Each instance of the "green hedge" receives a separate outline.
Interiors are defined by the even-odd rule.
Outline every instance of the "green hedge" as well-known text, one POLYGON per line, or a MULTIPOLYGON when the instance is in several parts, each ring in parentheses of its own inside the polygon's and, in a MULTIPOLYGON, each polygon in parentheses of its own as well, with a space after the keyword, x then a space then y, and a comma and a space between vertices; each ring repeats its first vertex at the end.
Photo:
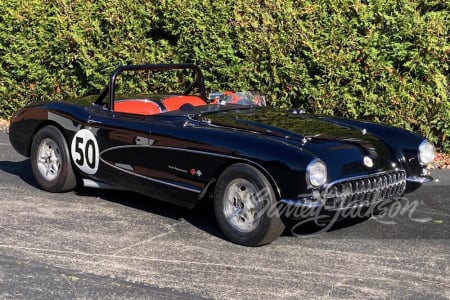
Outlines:
POLYGON ((303 1, 277 0, 244 1, 172 0, 148 1, 120 0, 101 1, 33 0, 0 1, 0 117, 8 117, 19 107, 31 101, 60 100, 98 92, 104 85, 110 72, 118 65, 136 63, 193 62, 203 67, 209 91, 249 89, 259 90, 268 95, 273 106, 301 106, 315 113, 366 119, 390 124, 416 131, 430 138, 446 151, 450 151, 450 105, 449 101, 450 5, 446 0, 421 1, 399 0, 307 0, 303 1))

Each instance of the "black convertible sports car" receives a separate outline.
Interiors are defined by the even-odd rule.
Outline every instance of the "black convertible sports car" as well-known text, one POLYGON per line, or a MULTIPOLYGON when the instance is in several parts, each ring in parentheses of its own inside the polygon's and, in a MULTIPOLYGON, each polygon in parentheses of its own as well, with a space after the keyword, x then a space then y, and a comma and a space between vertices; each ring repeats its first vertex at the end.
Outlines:
POLYGON ((32 170, 39 185, 49 192, 66 192, 81 184, 88 187, 117 188, 135 191, 165 201, 191 208, 201 199, 213 198, 216 217, 220 228, 231 241, 248 246, 256 246, 272 242, 283 232, 285 219, 302 217, 295 214, 296 209, 318 209, 332 212, 372 206, 382 201, 400 196, 432 179, 424 167, 433 160, 435 151, 432 143, 420 136, 401 129, 368 122, 306 114, 299 109, 281 110, 264 106, 265 98, 255 93, 214 93, 206 96, 203 76, 199 68, 190 64, 167 65, 132 65, 119 67, 112 73, 108 84, 100 95, 68 102, 52 102, 31 104, 17 111, 11 120, 10 141, 18 153, 31 158, 32 170), (127 74, 138 74, 143 82, 172 71, 188 72, 189 77, 176 78, 185 90, 165 93, 146 93, 118 95, 120 79, 127 74))

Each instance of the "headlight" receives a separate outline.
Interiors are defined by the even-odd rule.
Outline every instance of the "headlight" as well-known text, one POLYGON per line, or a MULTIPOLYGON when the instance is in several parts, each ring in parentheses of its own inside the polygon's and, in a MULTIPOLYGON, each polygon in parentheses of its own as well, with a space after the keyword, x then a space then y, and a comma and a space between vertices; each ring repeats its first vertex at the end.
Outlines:
POLYGON ((422 165, 426 165, 432 162, 434 158, 435 154, 435 148, 433 144, 429 141, 428 140, 424 140, 419 146, 418 151, 418 155, 420 164, 422 165))
POLYGON ((316 187, 320 186, 326 183, 327 175, 327 171, 325 163, 319 159, 315 159, 308 164, 306 171, 306 177, 307 181, 311 186, 316 187))

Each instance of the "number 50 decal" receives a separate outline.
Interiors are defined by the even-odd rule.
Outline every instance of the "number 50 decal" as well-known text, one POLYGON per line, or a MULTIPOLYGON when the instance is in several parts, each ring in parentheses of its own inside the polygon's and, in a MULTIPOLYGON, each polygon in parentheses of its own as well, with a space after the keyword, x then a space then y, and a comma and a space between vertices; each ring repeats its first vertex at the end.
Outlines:
POLYGON ((71 146, 71 153, 72 159, 77 167, 83 172, 87 174, 94 174, 98 171, 99 157, 99 150, 97 142, 92 132, 86 129, 82 129, 76 133, 72 141, 71 146))

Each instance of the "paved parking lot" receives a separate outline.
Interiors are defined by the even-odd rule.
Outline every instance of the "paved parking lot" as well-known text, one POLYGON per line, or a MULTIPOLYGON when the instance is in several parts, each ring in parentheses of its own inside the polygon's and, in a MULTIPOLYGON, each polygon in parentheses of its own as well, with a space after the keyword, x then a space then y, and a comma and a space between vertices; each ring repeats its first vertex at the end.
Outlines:
POLYGON ((32 176, 29 160, 16 154, 11 147, 6 133, 0 133, 0 299, 69 298, 122 299, 126 298, 171 299, 211 298, 228 299, 317 298, 326 299, 343 298, 450 299, 450 172, 437 170, 432 173, 437 180, 408 196, 405 203, 382 218, 359 219, 339 223, 323 233, 320 227, 307 224, 293 234, 288 230, 273 244, 257 248, 248 248, 232 244, 223 238, 214 219, 211 205, 206 203, 193 210, 184 209, 131 193, 85 189, 63 194, 51 194, 38 189, 32 176))

